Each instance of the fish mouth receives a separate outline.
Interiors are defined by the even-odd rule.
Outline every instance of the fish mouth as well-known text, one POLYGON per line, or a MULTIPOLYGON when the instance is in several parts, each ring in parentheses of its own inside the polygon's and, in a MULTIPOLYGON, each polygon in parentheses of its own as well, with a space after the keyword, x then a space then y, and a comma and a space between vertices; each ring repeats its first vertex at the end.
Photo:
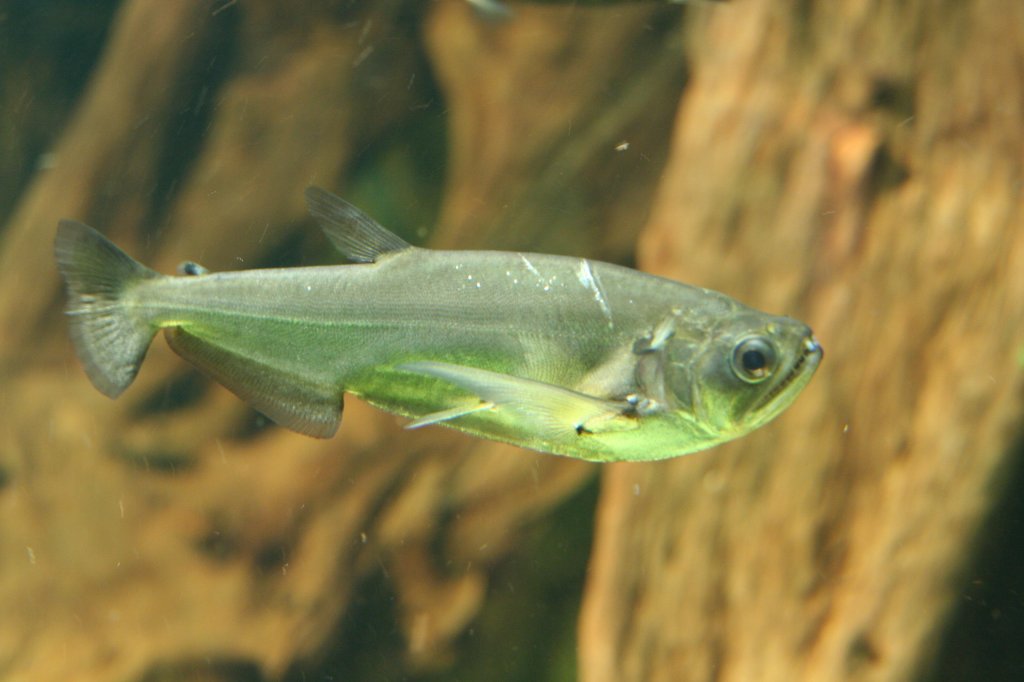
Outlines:
POLYGON ((781 395, 800 377, 804 377, 803 384, 808 381, 823 357, 823 350, 816 338, 812 335, 804 338, 802 344, 802 352, 786 376, 763 397, 757 404, 753 411, 760 411, 767 407, 781 395))

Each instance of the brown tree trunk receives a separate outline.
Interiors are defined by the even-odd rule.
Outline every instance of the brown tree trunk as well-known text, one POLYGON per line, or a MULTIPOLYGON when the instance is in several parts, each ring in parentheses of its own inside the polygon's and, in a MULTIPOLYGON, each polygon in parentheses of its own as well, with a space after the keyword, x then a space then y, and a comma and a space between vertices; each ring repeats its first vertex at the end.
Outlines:
POLYGON ((963 2, 834 2, 799 5, 751 0, 706 13, 687 31, 693 78, 678 111, 671 153, 652 219, 642 241, 640 264, 649 270, 723 289, 761 308, 792 314, 811 323, 826 351, 819 375, 792 409, 771 426, 712 453, 651 466, 617 465, 605 469, 594 552, 580 624, 580 665, 585 682, 720 680, 909 680, 926 675, 983 521, 998 499, 1020 421, 1023 382, 1021 321, 1024 317, 1024 78, 1024 4, 983 0, 963 2))

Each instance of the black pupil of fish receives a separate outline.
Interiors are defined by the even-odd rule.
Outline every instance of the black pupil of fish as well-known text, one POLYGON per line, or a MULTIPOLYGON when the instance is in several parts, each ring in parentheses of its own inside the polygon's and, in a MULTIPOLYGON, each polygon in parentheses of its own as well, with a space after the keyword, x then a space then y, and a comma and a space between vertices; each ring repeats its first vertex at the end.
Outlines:
POLYGON ((742 352, 741 359, 744 370, 755 373, 765 368, 767 363, 764 353, 759 350, 753 349, 742 352))

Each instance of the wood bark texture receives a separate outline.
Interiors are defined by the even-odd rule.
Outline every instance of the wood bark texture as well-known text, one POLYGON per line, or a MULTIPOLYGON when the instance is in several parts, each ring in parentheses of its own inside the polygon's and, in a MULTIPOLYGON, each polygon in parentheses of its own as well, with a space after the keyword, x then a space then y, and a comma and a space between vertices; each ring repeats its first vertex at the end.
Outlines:
POLYGON ((616 465, 605 470, 592 565, 580 622, 580 663, 584 682, 720 680, 913 680, 928 675, 982 526, 1004 490, 1022 412, 1021 321, 1024 317, 1024 4, 977 0, 968 2, 739 2, 702 15, 687 31, 692 78, 679 109, 670 156, 652 219, 641 241, 639 263, 652 271, 722 289, 761 307, 810 321, 826 351, 818 377, 778 423, 712 453, 651 466, 616 465))

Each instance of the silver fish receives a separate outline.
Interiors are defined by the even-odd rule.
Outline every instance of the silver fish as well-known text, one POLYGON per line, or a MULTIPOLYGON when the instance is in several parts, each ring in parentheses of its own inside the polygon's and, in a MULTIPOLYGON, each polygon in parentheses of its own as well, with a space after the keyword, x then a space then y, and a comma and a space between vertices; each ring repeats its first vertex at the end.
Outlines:
POLYGON ((596 261, 551 255, 489 251, 441 251, 413 247, 353 206, 320 188, 306 192, 308 206, 335 246, 355 264, 210 273, 191 263, 182 276, 163 276, 138 263, 89 226, 65 219, 58 226, 55 255, 69 292, 68 314, 74 347, 92 383, 106 396, 117 397, 131 384, 155 333, 162 329, 171 349, 279 424, 310 436, 331 437, 339 427, 345 391, 385 410, 411 418, 410 429, 437 423, 486 438, 591 461, 657 460, 697 451, 742 435, 768 422, 788 406, 811 378, 823 355, 808 326, 792 319, 758 312, 720 293, 596 261))

